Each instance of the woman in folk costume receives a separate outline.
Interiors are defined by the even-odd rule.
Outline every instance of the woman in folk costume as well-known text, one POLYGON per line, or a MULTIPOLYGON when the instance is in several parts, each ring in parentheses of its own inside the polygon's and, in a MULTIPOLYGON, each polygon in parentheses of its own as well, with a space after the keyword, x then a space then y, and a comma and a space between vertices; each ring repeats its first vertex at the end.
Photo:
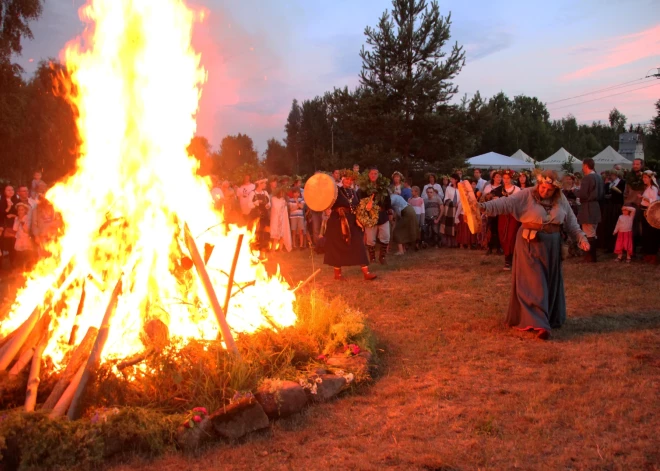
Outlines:
MULTIPOLYGON (((461 210, 461 214, 458 216, 459 220, 457 227, 457 233, 456 238, 459 246, 471 250, 477 242, 477 235, 471 233, 465 214, 461 210)), ((470 182, 472 190, 476 196, 478 192, 476 189, 476 181, 470 178, 466 178, 465 180, 470 182)), ((462 204, 461 207, 462 210, 462 204)))
POLYGON ((639 196, 640 202, 640 208, 644 215, 640 220, 642 225, 641 233, 641 237, 643 260, 654 265, 658 263, 657 255, 660 245, 660 229, 657 229, 650 225, 645 214, 651 204, 658 200, 658 187, 654 172, 650 170, 645 170, 642 175, 642 181, 644 185, 644 192, 639 196))
MULTIPOLYGON (((486 233, 487 255, 491 254, 495 251, 501 250, 498 229, 498 221, 497 216, 491 216, 489 215, 487 220, 486 229, 486 233)), ((483 196, 483 200, 487 202, 502 196, 501 190, 502 174, 500 170, 496 170, 491 173, 491 181, 484 187, 483 196)))
POLYGON ((285 188, 280 186, 272 190, 271 199, 270 230, 270 236, 272 243, 272 250, 279 250, 284 249, 289 252, 292 250, 292 241, 289 218, 288 207, 288 200, 285 188))
POLYGON ((436 181, 436 175, 432 173, 427 174, 428 183, 423 187, 422 192, 422 198, 427 199, 427 192, 428 188, 432 188, 440 198, 442 200, 444 200, 444 190, 442 186, 436 181))
MULTIPOLYGON (((500 244, 504 252, 505 261, 504 270, 511 270, 517 233, 520 224, 513 215, 509 214, 498 216, 498 233, 500 244)), ((502 172, 502 180, 503 184, 498 191, 501 197, 511 197, 522 190, 514 185, 515 172, 511 170, 506 170, 502 172)))
POLYGON ((266 190, 267 179, 260 179, 255 184, 255 189, 247 197, 250 221, 249 228, 254 229, 255 237, 253 244, 253 250, 258 250, 260 259, 264 257, 269 248, 270 237, 269 236, 270 212, 271 207, 270 198, 266 190))
MULTIPOLYGON (((357 193, 352 188, 357 176, 353 171, 344 169, 342 173, 342 186, 338 188, 338 194, 326 226, 324 251, 324 264, 334 267, 334 280, 345 281, 341 267, 357 265, 361 267, 365 281, 375 280, 376 276, 368 270, 369 260, 366 254, 364 242, 364 231, 358 224, 356 218, 356 212, 360 202, 357 193)), ((372 209, 373 202, 369 202, 368 210, 372 209)))
POLYGON ((441 218, 440 232, 442 235, 445 246, 453 248, 458 247, 456 239, 457 227, 459 221, 459 217, 462 213, 461 203, 457 188, 459 177, 456 173, 450 177, 450 183, 445 192, 443 211, 441 218))
POLYGON ((581 250, 589 251, 589 243, 561 190, 561 186, 554 171, 545 171, 538 177, 536 187, 523 190, 510 197, 505 197, 479 204, 480 208, 489 215, 502 215, 511 214, 523 224, 518 231, 513 262, 512 281, 512 291, 506 321, 508 326, 522 330, 536 331, 539 338, 545 340, 550 338, 551 329, 561 327, 566 318, 566 306, 562 266, 561 248, 562 242, 560 231, 561 225, 574 238, 578 240, 581 250))

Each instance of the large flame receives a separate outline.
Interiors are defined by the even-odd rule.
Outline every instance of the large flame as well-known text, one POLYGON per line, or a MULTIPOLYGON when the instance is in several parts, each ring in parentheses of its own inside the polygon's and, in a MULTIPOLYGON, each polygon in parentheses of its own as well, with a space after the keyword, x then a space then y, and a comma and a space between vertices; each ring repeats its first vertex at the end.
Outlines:
MULTIPOLYGON (((187 222, 201 249, 207 243, 216 246, 207 265, 216 290, 222 300, 228 284, 228 276, 238 236, 244 229, 222 225, 222 216, 214 210, 207 182, 196 175, 197 163, 185 150, 196 130, 195 115, 206 75, 191 44, 192 27, 202 15, 191 10, 180 0, 139 1, 135 0, 90 0, 79 12, 87 26, 83 35, 67 45, 63 54, 75 90, 67 97, 78 112, 77 125, 82 142, 76 175, 49 190, 47 197, 63 214, 65 233, 50 248, 54 256, 37 264, 6 320, 0 326, 0 335, 7 335, 27 318, 72 259, 74 269, 64 286, 70 286, 53 312, 52 335, 45 352, 58 366, 71 346, 67 345, 75 321, 83 335, 89 326, 99 327, 116 281, 122 278, 124 286, 102 358, 127 357, 145 348, 139 339, 145 323, 155 318, 167 323, 171 335, 186 338, 216 339, 219 331, 217 320, 208 307, 208 299, 194 271, 181 270, 178 262, 186 252, 182 227, 187 222), (83 313, 76 319, 83 279, 87 279, 83 313)), ((252 332, 261 327, 291 326, 296 320, 293 310, 294 296, 279 275, 270 278, 263 266, 252 258, 247 244, 243 244, 235 277, 238 286, 249 284, 231 299, 227 320, 234 332, 252 332)))

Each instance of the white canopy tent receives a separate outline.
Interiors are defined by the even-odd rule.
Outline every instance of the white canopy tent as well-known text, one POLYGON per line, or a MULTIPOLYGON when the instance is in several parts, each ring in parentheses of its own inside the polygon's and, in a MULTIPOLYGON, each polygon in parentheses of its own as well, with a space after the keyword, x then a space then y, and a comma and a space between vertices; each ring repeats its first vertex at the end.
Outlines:
POLYGON ((602 151, 600 153, 593 157, 595 164, 595 170, 600 173, 605 170, 611 170, 615 165, 619 165, 625 169, 632 169, 632 162, 621 155, 610 146, 608 146, 602 151))
POLYGON ((523 170, 524 169, 530 170, 534 168, 534 164, 516 159, 494 152, 490 152, 467 159, 468 164, 472 167, 476 167, 486 169, 490 168, 501 169, 523 170))
POLYGON ((534 163, 535 162, 533 158, 520 149, 519 148, 511 157, 511 158, 519 160, 530 163, 534 163))
POLYGON ((540 167, 544 169, 554 170, 559 173, 563 173, 562 165, 570 161, 572 162, 573 172, 581 171, 582 161, 573 156, 567 151, 562 147, 556 152, 552 155, 543 161, 539 162, 540 167))

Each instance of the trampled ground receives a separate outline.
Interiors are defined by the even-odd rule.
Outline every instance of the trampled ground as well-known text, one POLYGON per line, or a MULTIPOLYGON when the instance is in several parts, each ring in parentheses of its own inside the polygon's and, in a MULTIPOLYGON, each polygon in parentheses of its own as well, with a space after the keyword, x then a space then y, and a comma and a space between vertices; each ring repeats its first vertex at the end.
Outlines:
MULTIPOLYGON (((217 445, 195 457, 176 455, 150 461, 134 461, 115 469, 172 471, 222 469, 556 469, 660 469, 659 435, 660 421, 660 269, 636 264, 622 266, 609 260, 594 266, 571 260, 564 264, 569 320, 550 343, 505 328, 502 322, 509 296, 510 273, 501 271, 502 258, 459 249, 431 249, 401 258, 391 257, 390 265, 373 269, 381 276, 373 283, 362 282, 357 267, 345 270, 350 282, 340 284, 331 280, 331 269, 325 266, 315 285, 340 296, 367 312, 381 343, 383 363, 378 379, 370 387, 327 404, 310 407, 303 416, 275 423, 271 431, 233 445, 217 445)), ((322 258, 306 252, 279 256, 284 276, 298 282, 322 264, 322 258)))

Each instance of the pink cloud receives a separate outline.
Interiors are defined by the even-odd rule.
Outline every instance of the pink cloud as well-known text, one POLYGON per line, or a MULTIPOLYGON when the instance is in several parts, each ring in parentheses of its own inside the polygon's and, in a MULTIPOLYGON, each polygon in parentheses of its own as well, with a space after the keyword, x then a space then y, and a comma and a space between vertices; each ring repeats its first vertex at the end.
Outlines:
POLYGON ((594 48, 602 48, 604 52, 595 54, 591 65, 582 68, 574 72, 562 76, 560 80, 573 80, 587 77, 597 72, 617 67, 634 62, 641 59, 658 55, 660 50, 660 23, 658 25, 638 33, 616 37, 596 43, 586 44, 573 49, 575 51, 588 51, 594 48))

